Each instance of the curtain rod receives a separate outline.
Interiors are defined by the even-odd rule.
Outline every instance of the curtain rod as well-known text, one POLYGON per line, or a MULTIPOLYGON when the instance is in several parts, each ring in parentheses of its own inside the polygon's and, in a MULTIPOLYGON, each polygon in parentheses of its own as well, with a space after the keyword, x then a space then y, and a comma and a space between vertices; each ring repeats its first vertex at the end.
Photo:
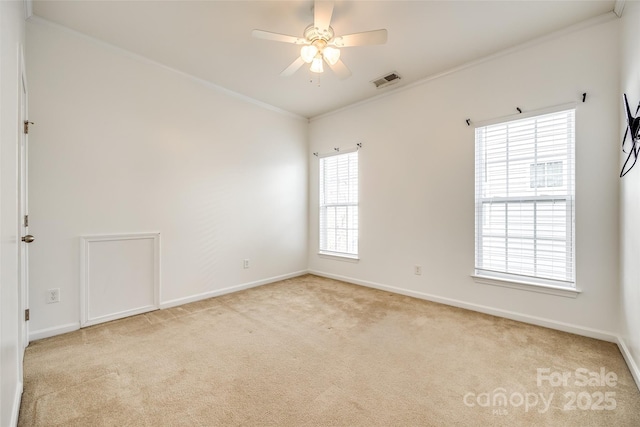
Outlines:
POLYGON ((361 148, 362 148, 363 144, 362 143, 358 143, 357 142, 356 147, 346 149, 341 151, 342 150, 338 147, 334 147, 334 152, 328 153, 319 154, 318 152, 314 152, 313 155, 320 158, 325 157, 331 156, 339 154, 345 154, 357 151, 361 148))
MULTIPOLYGON (((585 103, 586 101, 587 94, 586 92, 582 94, 582 103, 585 103)), ((467 126, 471 126, 472 122, 471 119, 465 119, 467 126)), ((521 108, 520 107, 516 107, 518 114, 522 114, 523 112, 521 108)))

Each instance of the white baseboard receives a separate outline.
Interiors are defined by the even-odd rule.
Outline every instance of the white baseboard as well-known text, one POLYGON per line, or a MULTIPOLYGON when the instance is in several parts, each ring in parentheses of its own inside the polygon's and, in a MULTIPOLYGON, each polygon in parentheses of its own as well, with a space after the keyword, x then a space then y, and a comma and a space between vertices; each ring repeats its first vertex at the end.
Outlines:
MULTIPOLYGON (((197 301, 238 291, 255 287, 307 274, 307 270, 300 271, 247 283, 208 292, 187 297, 167 301, 160 303, 160 309, 170 308, 188 303, 197 301)), ((81 326, 79 322, 33 331, 30 331, 29 335, 30 341, 34 341, 78 330, 81 326)))
POLYGON ((206 299, 231 293, 283 280, 308 274, 308 270, 302 270, 300 271, 278 276, 276 276, 252 282, 237 285, 221 289, 211 291, 187 297, 166 301, 160 303, 160 308, 163 309, 169 308, 181 305, 206 299))
POLYGON ((640 390, 640 370, 637 364, 627 346, 623 338, 619 336, 617 338, 617 344, 630 371, 632 375, 639 390, 640 390))
POLYGON ((626 363, 639 390, 640 390, 640 369, 629 350, 624 340, 618 335, 613 333, 566 323, 510 311, 469 303, 462 301, 404 289, 363 280, 313 270, 309 270, 309 274, 325 277, 363 286, 377 289, 461 308, 536 325, 614 343, 617 345, 626 363))
POLYGON ((156 310, 159 308, 153 305, 151 305, 129 310, 123 311, 111 314, 104 316, 87 319, 85 323, 81 323, 81 328, 82 328, 107 322, 137 315, 156 310))
MULTIPOLYGON (((168 308, 217 296, 252 288, 281 280, 289 279, 293 277, 301 276, 309 272, 306 270, 296 271, 296 272, 268 278, 225 288, 173 300, 160 303, 160 309, 168 308)), ((59 335, 69 332, 77 331, 80 327, 80 321, 63 325, 29 332, 29 341, 34 341, 59 335)))
POLYGON ((320 276, 334 279, 354 284, 386 291, 430 301, 483 313, 527 323, 597 339, 614 343, 618 343, 618 338, 616 334, 610 332, 593 329, 571 324, 501 309, 470 303, 463 301, 405 289, 373 282, 366 281, 319 271, 309 270, 309 273, 320 276))
POLYGON ((80 321, 63 325, 29 332, 29 340, 34 341, 74 331, 80 329, 80 321))
POLYGON ((13 401, 11 417, 10 426, 17 426, 18 423, 19 413, 21 403, 21 399, 23 391, 23 382, 19 381, 17 384, 13 401))
MULTIPOLYGON (((312 274, 362 286, 386 291, 483 313, 536 325, 588 337, 616 343, 639 389, 640 389, 640 369, 630 352, 624 340, 618 335, 613 333, 519 313, 466 302, 458 300, 410 290, 382 284, 314 270, 303 270, 296 272, 242 284, 160 303, 160 308, 165 309, 213 297, 231 293, 307 274, 312 274)), ((73 331, 80 329, 80 322, 30 332, 30 340, 33 341, 73 331)), ((17 408, 15 414, 16 424, 22 390, 22 384, 20 384, 17 400, 17 408)))

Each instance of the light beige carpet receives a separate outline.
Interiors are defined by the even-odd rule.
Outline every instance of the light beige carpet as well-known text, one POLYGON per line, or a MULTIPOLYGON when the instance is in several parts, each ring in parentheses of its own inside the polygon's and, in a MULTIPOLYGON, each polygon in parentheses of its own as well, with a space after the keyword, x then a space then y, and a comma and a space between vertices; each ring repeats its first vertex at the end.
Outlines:
POLYGON ((19 426, 448 426, 500 425, 511 426, 640 426, 640 394, 618 350, 613 344, 309 275, 237 293, 83 329, 79 331, 31 343, 25 355, 25 384, 19 426))

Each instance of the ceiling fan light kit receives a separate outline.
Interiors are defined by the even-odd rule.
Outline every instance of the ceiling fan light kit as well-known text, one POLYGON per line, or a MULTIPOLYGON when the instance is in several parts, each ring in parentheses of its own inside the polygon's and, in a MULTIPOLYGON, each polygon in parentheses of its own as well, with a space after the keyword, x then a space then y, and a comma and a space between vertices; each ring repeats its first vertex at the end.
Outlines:
POLYGON ((300 56, 279 75, 284 76, 289 76, 293 74, 305 63, 310 64, 310 71, 321 74, 324 70, 323 62, 327 63, 335 74, 342 79, 349 77, 352 73, 349 69, 340 59, 341 52, 339 48, 344 47, 383 44, 387 42, 387 30, 383 29, 357 33, 341 36, 335 36, 334 30, 330 25, 333 8, 333 1, 316 1, 313 8, 314 23, 306 27, 303 33, 304 38, 269 32, 261 30, 253 30, 252 35, 256 38, 274 41, 303 45, 300 51, 300 56))
POLYGON ((325 70, 323 70, 323 64, 322 59, 321 57, 317 57, 315 58, 314 58, 311 64, 310 71, 317 73, 321 73, 325 70))
POLYGON ((331 65, 335 65, 339 59, 340 57, 340 50, 329 46, 324 49, 323 54, 324 59, 331 65))
POLYGON ((328 43, 333 37, 333 30, 330 26, 327 31, 324 31, 322 36, 318 36, 319 30, 311 25, 305 30, 305 38, 311 41, 309 45, 304 45, 301 49, 301 57, 305 63, 311 63, 311 72, 323 72, 322 62, 323 58, 328 64, 332 66, 336 64, 340 57, 340 50, 328 45, 328 43))
POLYGON ((309 46, 303 46, 301 49, 301 56, 305 63, 311 63, 312 61, 316 56, 318 52, 318 50, 315 46, 311 45, 307 45, 309 46))

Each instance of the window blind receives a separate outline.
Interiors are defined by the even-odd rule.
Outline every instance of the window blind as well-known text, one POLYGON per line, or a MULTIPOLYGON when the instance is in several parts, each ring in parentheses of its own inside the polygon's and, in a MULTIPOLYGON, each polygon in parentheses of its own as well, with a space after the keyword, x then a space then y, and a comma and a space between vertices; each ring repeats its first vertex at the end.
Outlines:
POLYGON ((319 216, 320 230, 320 252, 324 253, 354 257, 358 255, 358 150, 349 153, 332 155, 320 158, 320 190, 319 216))
POLYGON ((476 274, 569 287, 575 287, 574 220, 574 193, 575 109, 550 113, 476 128, 476 191, 475 195, 476 217, 476 274))

